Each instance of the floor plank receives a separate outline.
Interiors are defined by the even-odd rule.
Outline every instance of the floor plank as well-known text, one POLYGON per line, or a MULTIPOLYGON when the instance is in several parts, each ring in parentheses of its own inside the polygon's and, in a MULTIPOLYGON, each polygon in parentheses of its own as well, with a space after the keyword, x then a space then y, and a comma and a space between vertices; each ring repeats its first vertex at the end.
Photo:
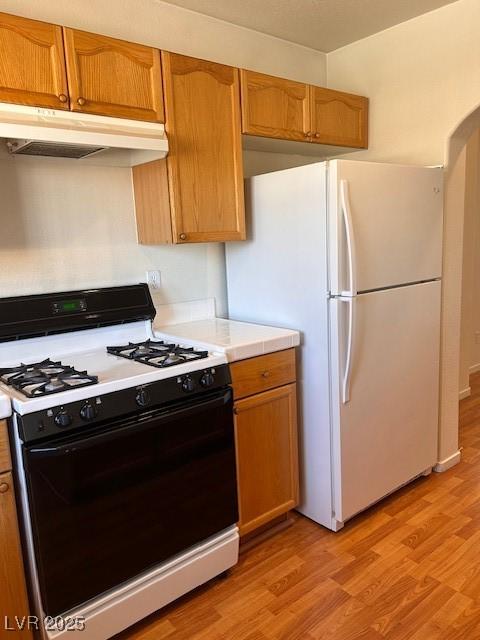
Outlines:
POLYGON ((480 630, 480 372, 471 376, 472 396, 460 402, 460 438, 463 451, 462 463, 442 474, 433 474, 415 481, 348 523, 341 532, 333 534, 297 514, 293 526, 242 554, 239 563, 225 580, 213 580, 118 636, 116 640, 383 640, 479 640, 480 630))

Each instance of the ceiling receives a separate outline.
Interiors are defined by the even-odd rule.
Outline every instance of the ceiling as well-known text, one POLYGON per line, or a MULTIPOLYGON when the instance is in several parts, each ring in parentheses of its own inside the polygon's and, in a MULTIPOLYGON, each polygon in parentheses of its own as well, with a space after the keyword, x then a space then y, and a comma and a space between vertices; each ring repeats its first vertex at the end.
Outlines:
POLYGON ((274 36, 321 51, 328 52, 450 3, 456 0, 163 0, 169 3, 232 23, 274 36))

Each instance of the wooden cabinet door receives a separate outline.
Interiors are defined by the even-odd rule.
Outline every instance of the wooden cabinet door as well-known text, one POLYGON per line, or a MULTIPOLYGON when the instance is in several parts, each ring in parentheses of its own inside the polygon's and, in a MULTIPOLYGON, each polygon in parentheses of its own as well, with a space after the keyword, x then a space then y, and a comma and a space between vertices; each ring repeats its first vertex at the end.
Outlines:
POLYGON ((31 632, 26 629, 19 631, 16 627, 16 618, 21 623, 23 616, 27 617, 29 615, 23 564, 21 551, 13 485, 13 475, 9 472, 0 474, 0 605, 1 618, 0 633, 0 640, 6 640, 13 637, 25 640, 33 638, 31 632), (15 631, 5 629, 5 616, 9 622, 8 626, 13 627, 15 631))
POLYGON ((244 535, 295 507, 298 501, 298 472, 296 394, 296 384, 290 384, 235 402, 236 422, 236 434, 237 466, 240 520, 239 524, 240 534, 244 535))
POLYGON ((246 134, 291 140, 303 141, 308 140, 310 128, 310 104, 309 85, 263 74, 251 71, 241 70, 242 124, 242 132, 246 134))
POLYGON ((5 420, 0 420, 0 474, 6 471, 8 471, 12 468, 11 461, 9 442, 7 423, 5 420))
POLYGON ((62 28, 55 25, 6 14, 0 12, 0 102, 7 102, 11 103, 68 110, 69 106, 62 33, 62 28))
POLYGON ((368 99, 364 97, 323 88, 311 86, 312 141, 324 144, 331 144, 339 146, 364 148, 368 147, 368 99))
POLYGON ((65 45, 70 98, 72 110, 108 116, 160 122, 164 121, 160 58, 160 52, 150 47, 72 29, 64 28, 65 45))
POLYGON ((244 193, 240 122, 240 105, 238 69, 223 65, 162 51, 166 121, 166 127, 170 146, 167 158, 173 238, 173 242, 209 242, 245 239, 244 193))

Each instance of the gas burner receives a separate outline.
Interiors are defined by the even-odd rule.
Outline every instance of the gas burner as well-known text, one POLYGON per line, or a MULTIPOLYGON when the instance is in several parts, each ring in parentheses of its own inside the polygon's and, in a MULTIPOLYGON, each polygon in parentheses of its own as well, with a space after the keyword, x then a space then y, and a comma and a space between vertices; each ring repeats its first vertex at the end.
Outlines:
POLYGON ((108 353, 143 363, 154 367, 163 368, 172 366, 183 363, 208 357, 208 351, 204 351, 196 350, 192 347, 185 347, 160 341, 154 341, 149 340, 139 343, 129 343, 123 346, 113 346, 107 347, 108 353))
POLYGON ((69 366, 64 365, 60 362, 53 362, 50 358, 41 362, 27 365, 21 364, 16 367, 0 369, 0 380, 6 384, 14 388, 30 398, 52 394, 97 383, 99 377, 88 375, 86 371, 80 372, 69 366))

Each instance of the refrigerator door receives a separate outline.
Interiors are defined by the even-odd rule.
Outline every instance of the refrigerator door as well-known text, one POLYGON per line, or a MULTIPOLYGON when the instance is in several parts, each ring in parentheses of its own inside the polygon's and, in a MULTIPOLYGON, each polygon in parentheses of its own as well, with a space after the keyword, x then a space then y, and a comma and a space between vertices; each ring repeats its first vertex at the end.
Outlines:
POLYGON ((357 292, 368 291, 434 279, 441 277, 443 212, 443 169, 343 160, 336 160, 328 162, 328 187, 329 285, 332 295, 353 295, 357 292))
POLYGON ((298 350, 297 374, 298 382, 300 477, 300 509, 304 514, 329 527, 332 514, 329 393, 327 268, 326 263, 326 167, 324 162, 258 176, 246 181, 246 204, 249 217, 248 226, 250 236, 247 241, 226 243, 226 252, 229 318, 295 329, 301 331, 301 346, 298 350))
POLYGON ((334 508, 336 520, 343 522, 434 465, 437 457, 440 319, 441 282, 433 282, 362 294, 355 298, 330 299, 332 376, 335 382, 332 386, 332 429, 334 484, 334 508), (351 347, 350 366, 347 361, 349 343, 351 347))

